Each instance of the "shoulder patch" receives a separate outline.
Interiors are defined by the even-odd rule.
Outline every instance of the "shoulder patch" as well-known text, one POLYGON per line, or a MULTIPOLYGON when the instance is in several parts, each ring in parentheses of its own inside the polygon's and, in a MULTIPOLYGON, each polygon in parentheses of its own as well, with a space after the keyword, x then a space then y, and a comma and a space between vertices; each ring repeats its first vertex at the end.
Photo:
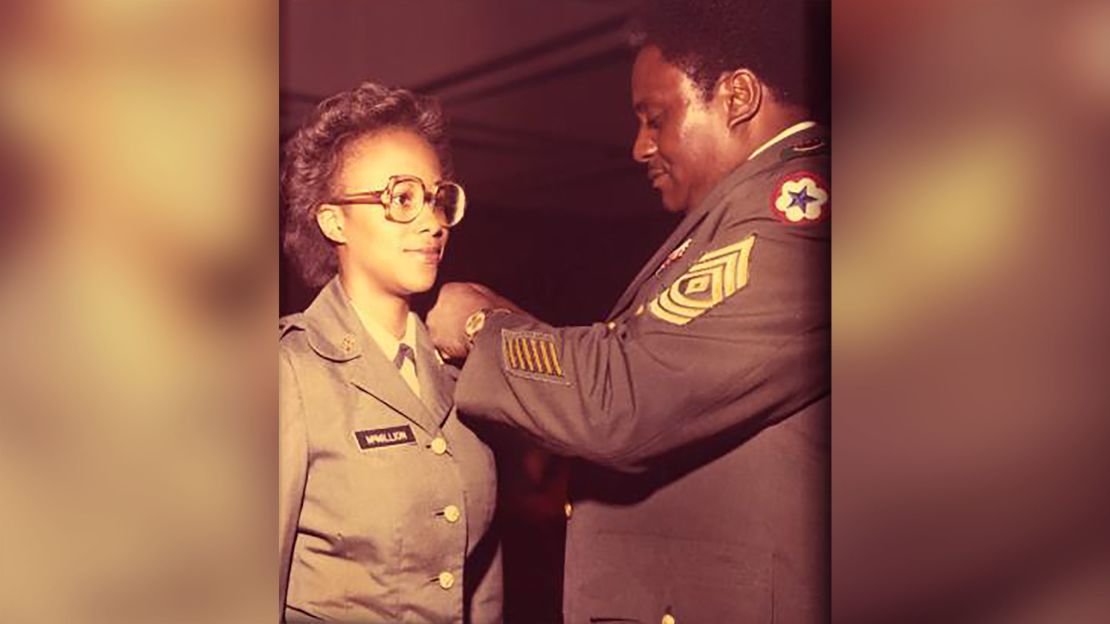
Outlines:
POLYGON ((666 322, 681 326, 685 325, 714 307, 746 286, 749 280, 749 264, 751 251, 755 241, 754 234, 737 243, 706 253, 669 287, 650 303, 649 309, 654 316, 666 322))
POLYGON ((780 220, 791 225, 799 225, 819 222, 827 219, 831 205, 831 199, 827 183, 817 174, 802 170, 793 173, 781 179, 770 199, 772 213, 780 220))
POLYGON ((501 333, 502 353, 502 363, 504 370, 511 374, 534 380, 569 385, 560 358, 558 344, 554 335, 546 333, 503 329, 501 333))

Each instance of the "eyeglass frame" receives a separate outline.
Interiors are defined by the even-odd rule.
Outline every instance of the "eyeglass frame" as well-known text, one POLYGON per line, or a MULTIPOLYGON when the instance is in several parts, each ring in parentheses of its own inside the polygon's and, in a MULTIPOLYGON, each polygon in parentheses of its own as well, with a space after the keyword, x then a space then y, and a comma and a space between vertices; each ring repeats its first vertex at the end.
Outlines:
POLYGON ((453 185, 458 189, 460 198, 462 216, 453 224, 449 225, 441 223, 446 228, 457 226, 465 215, 466 195, 464 188, 459 183, 448 181, 440 181, 435 183, 430 190, 422 178, 411 175, 392 175, 389 179, 385 188, 375 191, 364 191, 351 194, 345 197, 331 199, 320 203, 323 205, 381 205, 385 210, 385 215, 387 220, 398 223, 410 223, 416 220, 431 202, 428 197, 434 198, 442 185, 453 185), (420 209, 415 212, 410 220, 404 221, 397 219, 392 216, 390 208, 393 188, 400 182, 418 182, 423 189, 424 197, 420 209), (388 193, 388 200, 385 199, 388 193))

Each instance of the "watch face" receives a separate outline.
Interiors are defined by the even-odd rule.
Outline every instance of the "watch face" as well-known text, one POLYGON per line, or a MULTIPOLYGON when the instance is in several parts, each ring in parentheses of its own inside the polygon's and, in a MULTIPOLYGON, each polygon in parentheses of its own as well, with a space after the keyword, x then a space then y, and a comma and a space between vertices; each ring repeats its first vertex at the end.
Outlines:
POLYGON ((470 337, 472 337, 483 327, 485 319, 485 311, 477 311, 468 318, 465 328, 465 333, 470 337))

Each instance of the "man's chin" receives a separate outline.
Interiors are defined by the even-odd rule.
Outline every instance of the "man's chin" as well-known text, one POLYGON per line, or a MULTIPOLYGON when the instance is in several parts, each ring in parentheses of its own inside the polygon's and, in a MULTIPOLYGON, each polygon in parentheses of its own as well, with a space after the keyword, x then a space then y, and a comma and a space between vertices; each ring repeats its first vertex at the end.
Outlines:
POLYGON ((665 210, 671 213, 679 213, 685 211, 688 203, 685 197, 681 197, 672 184, 662 184, 656 188, 660 194, 661 201, 665 210))
POLYGON ((662 203, 665 210, 670 213, 681 213, 686 211, 687 205, 685 201, 673 198, 668 198, 665 194, 662 198, 662 203))

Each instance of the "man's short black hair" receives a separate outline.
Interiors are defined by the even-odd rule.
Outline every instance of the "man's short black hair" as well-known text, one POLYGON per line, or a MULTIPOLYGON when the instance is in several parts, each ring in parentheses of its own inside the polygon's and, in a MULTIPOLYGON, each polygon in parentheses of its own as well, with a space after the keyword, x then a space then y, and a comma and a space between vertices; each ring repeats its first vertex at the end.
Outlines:
POLYGON ((751 70, 786 103, 804 106, 815 112, 826 107, 828 98, 830 39, 829 0, 646 0, 633 22, 632 41, 635 46, 652 45, 659 47, 666 59, 686 72, 708 99, 715 84, 722 74, 742 67, 751 70))

